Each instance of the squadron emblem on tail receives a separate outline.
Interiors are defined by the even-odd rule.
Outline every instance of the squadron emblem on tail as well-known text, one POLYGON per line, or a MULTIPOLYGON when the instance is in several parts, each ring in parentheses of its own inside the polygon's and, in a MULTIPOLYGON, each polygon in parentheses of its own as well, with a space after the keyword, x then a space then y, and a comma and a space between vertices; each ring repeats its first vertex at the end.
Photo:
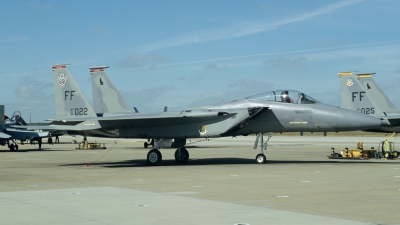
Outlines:
POLYGON ((58 77, 58 82, 62 88, 66 83, 67 79, 67 77, 64 73, 60 73, 58 77))

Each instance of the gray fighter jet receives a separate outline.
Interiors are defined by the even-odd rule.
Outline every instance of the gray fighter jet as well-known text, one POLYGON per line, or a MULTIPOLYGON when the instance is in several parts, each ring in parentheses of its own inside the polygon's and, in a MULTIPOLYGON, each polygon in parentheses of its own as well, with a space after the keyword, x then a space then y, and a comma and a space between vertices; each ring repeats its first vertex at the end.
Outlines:
POLYGON ((15 140, 20 140, 22 144, 26 140, 39 141, 39 150, 41 147, 41 142, 43 137, 47 137, 48 133, 49 132, 35 131, 28 130, 23 127, 27 125, 23 119, 20 114, 14 113, 14 116, 10 119, 4 115, 4 105, 0 105, 0 145, 4 146, 6 143, 8 147, 11 151, 18 150, 18 145, 15 140))
POLYGON ((339 74, 341 91, 342 103, 343 108, 353 110, 361 113, 366 114, 389 121, 390 126, 383 126, 379 128, 371 129, 366 131, 381 132, 400 132, 400 112, 393 104, 372 78, 373 73, 359 74, 355 74, 352 72, 340 72, 339 74))
POLYGON ((133 114, 102 117, 98 117, 89 104, 65 65, 54 65, 52 69, 54 78, 57 123, 53 123, 54 129, 66 129, 76 131, 86 136, 105 136, 112 130, 114 137, 123 138, 154 138, 155 142, 154 149, 150 150, 147 156, 147 160, 152 166, 161 162, 162 156, 157 143, 159 139, 170 138, 175 140, 174 144, 177 149, 175 153, 176 162, 187 162, 189 154, 185 147, 187 138, 206 138, 258 134, 257 140, 261 138, 260 145, 261 153, 256 156, 257 163, 264 163, 266 159, 264 152, 266 144, 263 140, 264 133, 275 132, 332 132, 372 129, 388 123, 380 119, 338 107, 324 104, 301 92, 291 90, 271 91, 225 103, 175 111, 146 114, 133 114))

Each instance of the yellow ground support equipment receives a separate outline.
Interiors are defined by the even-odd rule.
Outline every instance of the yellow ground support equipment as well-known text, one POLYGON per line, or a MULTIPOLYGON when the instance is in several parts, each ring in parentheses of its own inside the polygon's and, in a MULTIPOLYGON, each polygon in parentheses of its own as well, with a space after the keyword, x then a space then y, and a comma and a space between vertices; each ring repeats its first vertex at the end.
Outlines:
POLYGON ((373 148, 375 147, 371 147, 371 149, 364 149, 363 146, 363 142, 357 142, 356 145, 356 149, 348 149, 347 147, 341 151, 341 154, 337 153, 335 153, 335 151, 333 147, 331 149, 331 155, 326 156, 330 159, 367 159, 375 157, 375 153, 378 151, 373 148))
POLYGON ((102 143, 96 143, 96 140, 94 143, 90 143, 86 141, 84 142, 79 143, 77 148, 75 149, 106 149, 105 144, 106 143, 100 144, 102 143))
POLYGON ((390 137, 385 139, 385 140, 380 142, 378 149, 380 150, 378 153, 376 158, 385 158, 389 159, 398 158, 399 154, 399 152, 394 150, 394 145, 396 133, 393 133, 390 137))

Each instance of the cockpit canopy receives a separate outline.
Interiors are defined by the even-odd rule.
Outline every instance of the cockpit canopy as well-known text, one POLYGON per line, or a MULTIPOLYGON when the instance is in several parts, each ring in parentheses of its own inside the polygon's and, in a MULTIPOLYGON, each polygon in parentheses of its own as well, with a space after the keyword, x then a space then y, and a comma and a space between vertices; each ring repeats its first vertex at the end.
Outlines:
POLYGON ((270 101, 287 103, 302 104, 314 104, 320 102, 301 92, 293 90, 277 90, 275 91, 267 92, 247 97, 244 99, 250 99, 266 101, 270 101))

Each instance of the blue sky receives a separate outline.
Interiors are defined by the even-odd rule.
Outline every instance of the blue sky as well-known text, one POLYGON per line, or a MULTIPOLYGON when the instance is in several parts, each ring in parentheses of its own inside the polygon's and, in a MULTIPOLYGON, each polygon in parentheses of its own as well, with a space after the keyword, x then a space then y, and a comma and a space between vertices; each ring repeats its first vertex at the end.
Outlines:
POLYGON ((1 80, 0 103, 5 105, 7 114, 11 114, 18 109, 27 120, 30 114, 35 122, 55 117, 54 95, 51 66, 60 63, 73 63, 68 67, 90 102, 92 97, 88 67, 107 65, 111 67, 106 71, 130 106, 135 106, 142 112, 162 111, 165 105, 171 110, 217 103, 276 89, 293 89, 302 91, 322 102, 341 106, 340 99, 338 72, 343 71, 376 72, 374 79, 392 98, 394 104, 400 109, 400 29, 400 0, 359 0, 337 1, 319 0, 255 1, 224 0, 216 1, 90 1, 33 1, 3 0, 0 9, 0 73, 1 80))

